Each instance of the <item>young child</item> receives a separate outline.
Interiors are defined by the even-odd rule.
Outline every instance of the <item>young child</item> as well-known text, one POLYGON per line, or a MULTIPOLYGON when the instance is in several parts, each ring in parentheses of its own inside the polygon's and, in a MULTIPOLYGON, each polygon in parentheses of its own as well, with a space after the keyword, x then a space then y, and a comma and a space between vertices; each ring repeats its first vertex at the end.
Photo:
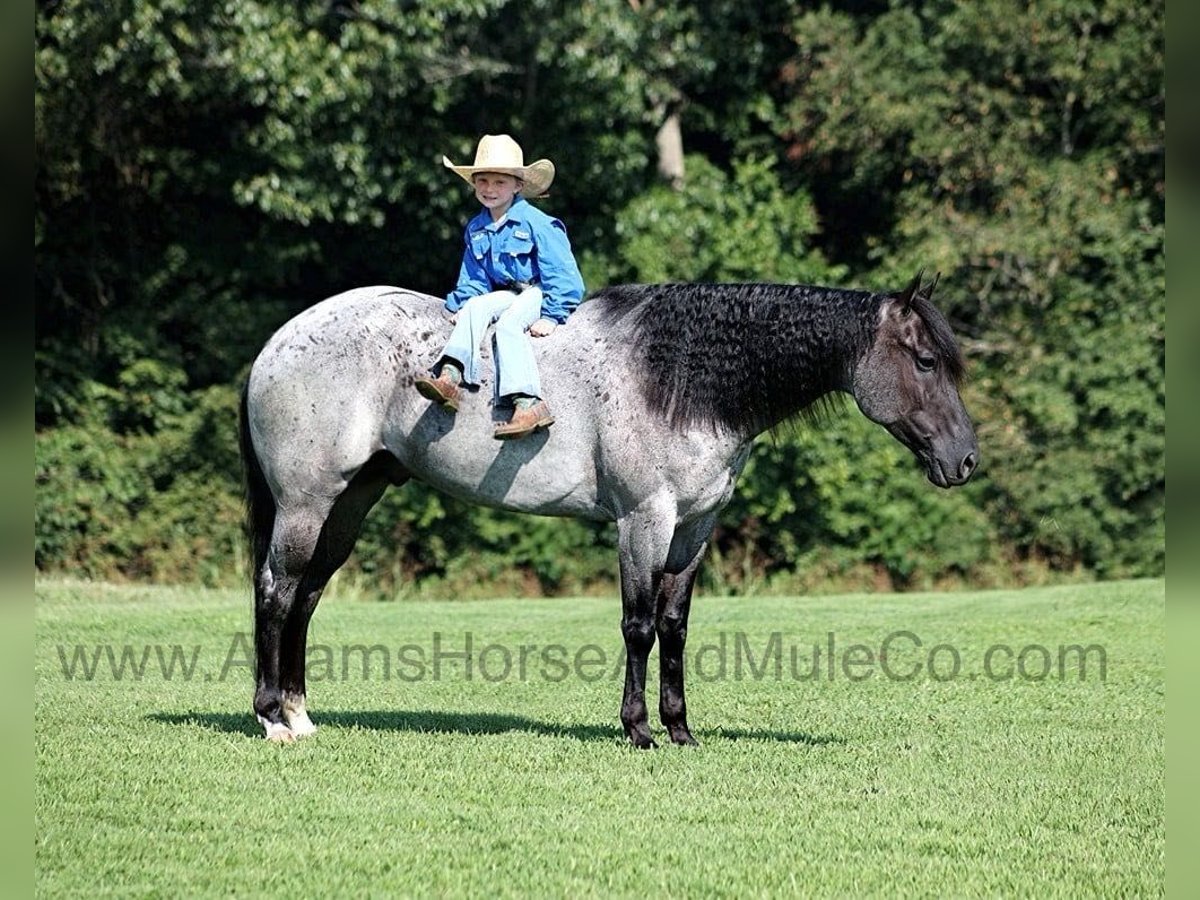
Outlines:
POLYGON ((496 426, 494 436, 501 440, 522 438, 552 424, 554 420, 544 399, 530 337, 547 337, 579 305, 585 290, 563 223, 534 207, 526 198, 544 195, 556 174, 553 164, 544 158, 525 166, 521 147, 509 135, 485 135, 478 144, 473 165, 456 166, 443 156, 443 164, 472 185, 483 208, 465 227, 465 249, 457 285, 445 301, 456 327, 431 373, 415 380, 420 395, 457 412, 462 384, 478 385, 480 373, 480 344, 489 326, 495 321, 496 363, 499 396, 513 399, 514 411, 510 421, 496 426))

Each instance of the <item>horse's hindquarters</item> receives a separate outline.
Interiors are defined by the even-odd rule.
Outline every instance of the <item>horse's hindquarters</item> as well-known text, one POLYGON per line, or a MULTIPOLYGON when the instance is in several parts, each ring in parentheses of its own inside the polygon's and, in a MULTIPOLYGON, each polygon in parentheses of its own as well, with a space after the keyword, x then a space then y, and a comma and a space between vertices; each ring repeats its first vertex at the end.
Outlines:
POLYGON ((434 356, 441 329, 440 300, 381 288, 348 292, 312 307, 285 324, 266 345, 251 369, 247 395, 250 432, 260 463, 277 499, 313 495, 334 497, 375 453, 384 449, 383 431, 393 399, 434 356))

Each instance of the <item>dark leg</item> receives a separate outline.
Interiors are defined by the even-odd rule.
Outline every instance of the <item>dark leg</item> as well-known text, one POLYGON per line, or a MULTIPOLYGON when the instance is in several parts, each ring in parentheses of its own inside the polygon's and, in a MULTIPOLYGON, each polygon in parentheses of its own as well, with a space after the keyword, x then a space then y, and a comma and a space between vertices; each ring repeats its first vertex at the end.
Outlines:
POLYGON ((674 743, 685 745, 697 744, 688 727, 684 686, 684 652, 692 592, 705 547, 703 545, 685 569, 678 574, 664 574, 658 597, 656 624, 660 647, 660 717, 674 743))
POLYGON ((659 587, 673 529, 673 510, 656 510, 651 508, 640 510, 618 522, 623 613, 621 626, 626 648, 626 674, 620 720, 629 739, 637 748, 646 749, 656 746, 650 734, 645 696, 645 687, 648 656, 655 639, 655 600, 659 587))
POLYGON ((302 508, 294 507, 277 514, 266 558, 255 579, 255 620, 256 684, 254 710, 269 740, 292 740, 294 736, 285 717, 281 676, 284 662, 283 633, 296 605, 306 569, 315 550, 327 507, 319 503, 302 508))
POLYGON ((655 640, 655 631, 649 599, 653 594, 654 586, 638 584, 631 589, 626 585, 640 580, 635 576, 628 578, 622 572, 623 614, 621 626, 626 648, 626 673, 620 720, 629 739, 639 749, 648 749, 657 746, 649 734, 648 711, 645 699, 645 685, 648 656, 655 640))
POLYGON ((390 458, 379 455, 368 462, 353 479, 334 505, 321 531, 316 547, 297 593, 297 600, 283 628, 281 638, 280 679, 284 719, 296 738, 313 733, 316 729, 307 713, 305 673, 307 638, 310 621, 328 581, 347 560, 356 542, 365 516, 379 499, 388 485, 401 483, 408 478, 390 458))
POLYGON ((304 664, 308 623, 327 581, 350 554, 364 515, 378 499, 390 479, 403 480, 399 473, 372 459, 362 468, 334 503, 309 497, 309 503, 282 506, 277 514, 266 560, 256 577, 255 633, 257 682, 254 703, 255 712, 269 740, 289 741, 315 730, 305 710, 304 664))
POLYGON ((390 484, 403 484, 408 478, 392 457, 381 454, 370 459, 354 477, 332 508, 318 539, 316 549, 302 579, 294 607, 283 628, 280 656, 280 680, 283 704, 283 718, 297 738, 318 730, 308 715, 306 704, 305 661, 308 644, 308 628, 326 585, 349 557, 362 527, 362 521, 390 484))

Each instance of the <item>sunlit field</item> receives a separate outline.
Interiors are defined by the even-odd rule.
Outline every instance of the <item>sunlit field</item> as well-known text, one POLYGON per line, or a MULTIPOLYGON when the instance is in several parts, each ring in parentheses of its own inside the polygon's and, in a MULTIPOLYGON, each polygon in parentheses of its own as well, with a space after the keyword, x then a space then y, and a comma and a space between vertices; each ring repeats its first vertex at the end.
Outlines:
POLYGON ((700 748, 665 746, 643 753, 626 746, 617 717, 622 685, 618 601, 607 599, 388 604, 333 598, 318 610, 310 638, 309 705, 319 733, 292 745, 267 744, 252 716, 248 599, 237 592, 42 582, 37 587, 36 713, 36 865, 38 893, 512 894, 894 894, 1152 894, 1164 884, 1164 587, 1161 580, 986 593, 695 600, 687 655, 690 721, 700 748))

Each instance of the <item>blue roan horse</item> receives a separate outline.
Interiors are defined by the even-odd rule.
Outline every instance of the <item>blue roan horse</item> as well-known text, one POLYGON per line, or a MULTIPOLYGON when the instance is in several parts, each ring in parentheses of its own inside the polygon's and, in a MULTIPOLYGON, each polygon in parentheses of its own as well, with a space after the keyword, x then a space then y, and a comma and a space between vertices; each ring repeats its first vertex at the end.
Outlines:
POLYGON ((977 466, 978 444, 956 387, 964 369, 953 334, 917 277, 905 290, 887 294, 804 286, 762 285, 642 285, 607 288, 593 296, 553 336, 534 341, 547 397, 558 424, 521 441, 493 439, 493 383, 490 373, 479 391, 466 393, 457 415, 426 401, 412 384, 435 360, 450 331, 441 299, 390 287, 359 288, 321 302, 288 322, 270 339, 254 363, 242 400, 241 433, 253 550, 257 676, 254 709, 270 740, 291 740, 315 730, 306 710, 305 660, 308 625, 324 587, 352 550, 365 515, 387 487, 415 478, 462 499, 521 512, 612 521, 617 525, 627 667, 620 718, 632 744, 652 747, 645 693, 647 658, 657 636, 660 646, 660 716, 674 743, 694 744, 685 715, 683 656, 693 583, 717 515, 729 500, 755 437, 836 390, 851 393, 862 411, 910 449, 936 486, 965 484, 977 466))

